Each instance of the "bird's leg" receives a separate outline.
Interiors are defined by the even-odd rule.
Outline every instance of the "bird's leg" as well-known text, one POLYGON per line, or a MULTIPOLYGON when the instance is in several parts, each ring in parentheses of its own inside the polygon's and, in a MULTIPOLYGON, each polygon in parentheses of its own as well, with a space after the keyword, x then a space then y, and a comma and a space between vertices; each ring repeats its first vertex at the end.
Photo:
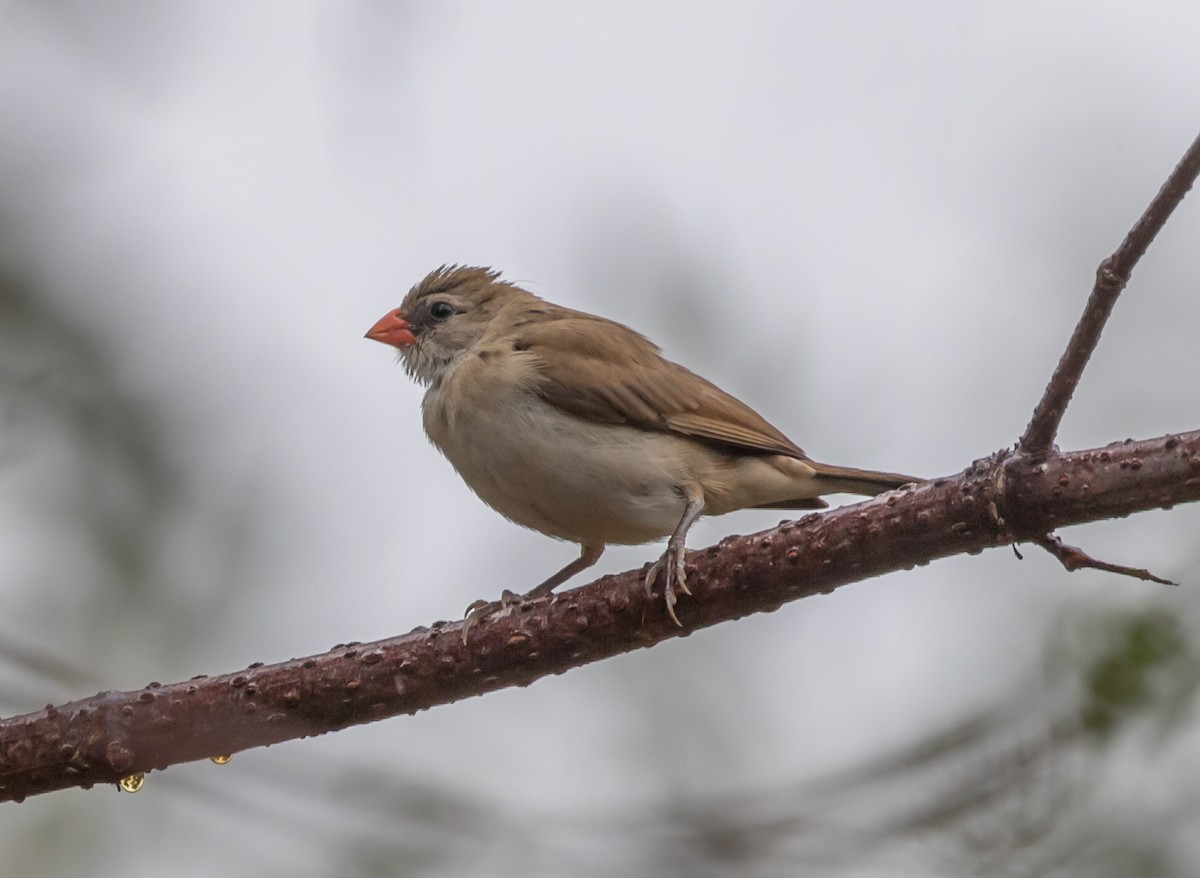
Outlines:
POLYGON ((604 552, 605 545, 601 543, 596 545, 582 544, 579 558, 575 559, 560 570, 532 589, 523 594, 517 594, 508 589, 503 591, 499 600, 495 601, 477 600, 468 607, 465 616, 462 631, 463 642, 466 643, 470 630, 479 620, 495 611, 526 600, 534 600, 546 596, 555 588, 596 563, 604 552))
POLYGON ((537 586, 522 595, 523 599, 532 600, 542 597, 548 594, 555 588, 596 563, 604 552, 606 546, 602 543, 595 545, 582 544, 580 557, 571 562, 537 586))
POLYGON ((645 586, 647 597, 652 596, 652 586, 660 571, 665 571, 664 582, 664 598, 668 614, 677 626, 683 627, 674 610, 676 599, 672 583, 677 583, 679 588, 684 594, 692 595, 687 586, 684 562, 686 536, 690 528, 700 516, 704 509, 703 489, 698 485, 687 486, 685 497, 686 503, 682 517, 668 541, 667 548, 663 555, 652 565, 645 579, 645 586))

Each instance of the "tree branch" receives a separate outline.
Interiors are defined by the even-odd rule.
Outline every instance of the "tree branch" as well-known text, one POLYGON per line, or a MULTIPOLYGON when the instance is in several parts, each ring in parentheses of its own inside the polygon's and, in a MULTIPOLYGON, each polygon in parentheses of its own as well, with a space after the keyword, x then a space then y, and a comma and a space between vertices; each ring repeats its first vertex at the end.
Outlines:
POLYGON ((733 538, 687 557, 694 596, 677 605, 683 628, 668 619, 662 600, 645 598, 641 571, 631 571, 484 618, 464 645, 459 624, 440 623, 370 645, 344 644, 323 655, 167 686, 154 683, 137 692, 102 692, 91 698, 0 721, 0 802, 71 786, 87 787, 179 763, 323 733, 512 686, 756 612, 772 611, 788 601, 833 590, 842 585, 949 556, 1026 540, 1048 547, 1064 563, 1136 574, 1142 571, 1099 562, 1046 536, 1059 527, 1200 500, 1200 431, 1063 455, 1052 452, 1058 425, 1116 299, 1139 259, 1200 172, 1199 137, 1115 254, 1101 265, 1087 308, 1015 454, 1002 450, 956 476, 917 485, 752 536, 733 538))
POLYGON ((604 577, 584 587, 516 607, 481 620, 464 646, 459 623, 441 623, 373 644, 340 646, 325 654, 220 676, 127 692, 102 692, 91 698, 0 721, 0 800, 18 800, 48 790, 113 782, 134 773, 307 736, 416 711, 506 687, 527 685, 540 678, 752 613, 772 611, 788 601, 832 591, 842 585, 949 556, 1041 537, 1058 527, 1200 500, 1200 430, 1189 433, 1055 456, 1041 462, 1005 451, 981 460, 959 475, 906 488, 754 535, 732 538, 688 556, 688 580, 696 595, 678 604, 682 630, 668 620, 661 599, 645 599, 640 570, 604 577))
POLYGON ((1018 446, 1019 451, 1036 459, 1044 459, 1050 452, 1064 413, 1119 295, 1128 282, 1135 266, 1200 174, 1200 137, 1196 138, 1153 200, 1115 252, 1099 266, 1094 287, 1081 318, 1077 324, 1069 342, 1018 446))

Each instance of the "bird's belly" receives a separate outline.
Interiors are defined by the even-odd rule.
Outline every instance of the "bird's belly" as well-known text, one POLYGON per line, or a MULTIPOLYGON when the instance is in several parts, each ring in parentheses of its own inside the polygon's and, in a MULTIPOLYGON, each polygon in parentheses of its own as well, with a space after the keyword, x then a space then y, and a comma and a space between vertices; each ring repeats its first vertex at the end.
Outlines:
POLYGON ((453 425, 437 400, 426 400, 425 419, 428 435, 480 499, 514 522, 555 537, 581 543, 639 544, 671 534, 683 514, 684 502, 679 486, 687 481, 678 445, 688 441, 666 434, 622 426, 594 423, 560 411, 531 394, 522 393, 465 411, 456 406, 453 425))

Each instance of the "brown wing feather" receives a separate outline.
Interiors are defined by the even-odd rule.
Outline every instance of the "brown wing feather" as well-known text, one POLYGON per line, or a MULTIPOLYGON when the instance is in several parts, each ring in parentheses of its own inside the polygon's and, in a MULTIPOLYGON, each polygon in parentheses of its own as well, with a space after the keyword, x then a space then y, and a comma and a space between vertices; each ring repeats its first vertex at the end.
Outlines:
POLYGON ((803 451, 752 409, 691 371, 662 357, 659 348, 635 331, 609 320, 554 306, 550 315, 545 314, 546 303, 539 303, 540 319, 519 325, 516 347, 536 357, 541 377, 534 389, 549 402, 569 412, 608 423, 636 425, 745 450, 806 458, 803 451))

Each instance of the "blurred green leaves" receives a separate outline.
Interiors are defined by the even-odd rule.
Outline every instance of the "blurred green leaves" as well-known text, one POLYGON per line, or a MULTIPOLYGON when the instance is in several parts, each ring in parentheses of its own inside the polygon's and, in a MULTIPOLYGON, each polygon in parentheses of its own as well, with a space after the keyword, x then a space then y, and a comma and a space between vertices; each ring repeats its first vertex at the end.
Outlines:
POLYGON ((1088 621, 1081 636, 1083 697, 1078 716, 1084 729, 1101 741, 1109 740, 1124 724, 1141 718, 1157 724, 1161 732, 1173 728, 1193 702, 1200 675, 1200 665, 1194 643, 1180 619, 1157 607, 1123 613, 1110 613, 1088 621))

